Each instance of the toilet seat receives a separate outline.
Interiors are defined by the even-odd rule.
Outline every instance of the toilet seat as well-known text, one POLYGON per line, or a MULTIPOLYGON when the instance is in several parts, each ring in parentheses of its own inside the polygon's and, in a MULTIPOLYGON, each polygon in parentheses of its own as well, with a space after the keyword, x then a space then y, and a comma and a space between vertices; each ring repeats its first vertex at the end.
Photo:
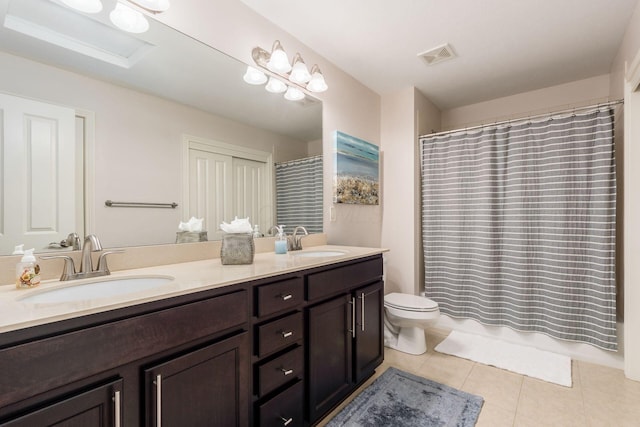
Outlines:
POLYGON ((398 293, 391 293, 384 296, 384 305, 391 308, 414 312, 431 312, 438 311, 439 309, 438 303, 428 298, 410 294, 398 293))

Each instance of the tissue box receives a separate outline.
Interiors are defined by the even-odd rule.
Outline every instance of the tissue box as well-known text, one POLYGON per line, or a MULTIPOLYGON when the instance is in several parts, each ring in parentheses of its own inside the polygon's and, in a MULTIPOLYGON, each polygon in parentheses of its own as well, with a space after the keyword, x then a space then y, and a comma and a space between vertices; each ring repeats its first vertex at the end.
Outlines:
POLYGON ((223 236, 220 256, 222 265, 227 265, 252 264, 253 262, 255 250, 253 238, 252 234, 227 234, 223 236))
POLYGON ((195 232, 181 231, 177 231, 176 234, 176 243, 188 243, 208 241, 207 231, 195 232))

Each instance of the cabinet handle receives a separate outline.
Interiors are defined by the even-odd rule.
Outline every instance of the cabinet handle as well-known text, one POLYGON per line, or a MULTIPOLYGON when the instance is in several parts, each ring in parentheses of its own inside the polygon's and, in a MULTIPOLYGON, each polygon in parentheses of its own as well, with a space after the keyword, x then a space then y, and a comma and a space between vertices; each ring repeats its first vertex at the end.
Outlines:
POLYGON ((162 402, 162 378, 160 374, 158 374, 154 382, 156 386, 156 427, 161 427, 162 421, 162 412, 161 408, 162 402))
POLYGON ((289 376, 287 375, 293 374, 294 371, 291 369, 280 368, 281 371, 283 372, 284 376, 289 376))
POLYGON ((120 427, 121 425, 121 400, 120 391, 116 391, 115 390, 113 399, 114 401, 114 426, 116 427, 120 427))
POLYGON ((292 298, 293 296, 290 294, 285 294, 287 295, 282 295, 282 300, 285 301, 286 301, 292 298))
POLYGON ((361 293, 361 329, 363 333, 365 330, 365 292, 361 293))
POLYGON ((349 303, 351 306, 351 329, 348 331, 352 333, 352 338, 356 338, 356 324, 355 299, 356 298, 352 297, 350 302, 349 303))
POLYGON ((282 332, 282 334, 283 338, 287 338, 292 336, 293 334, 292 330, 287 332, 282 332))
POLYGON ((287 426, 288 425, 293 421, 293 418, 288 418, 280 417, 283 422, 283 426, 287 426))

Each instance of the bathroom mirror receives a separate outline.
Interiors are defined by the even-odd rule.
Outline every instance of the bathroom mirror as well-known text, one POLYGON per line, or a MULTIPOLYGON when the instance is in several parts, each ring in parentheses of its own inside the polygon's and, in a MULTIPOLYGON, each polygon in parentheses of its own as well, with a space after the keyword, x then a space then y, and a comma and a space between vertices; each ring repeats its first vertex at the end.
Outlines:
MULTIPOLYGON (((174 243, 179 222, 190 219, 183 209, 188 202, 185 198, 185 144, 188 139, 240 147, 240 151, 266 153, 274 163, 322 154, 322 106, 319 100, 309 97, 299 102, 287 101, 280 95, 266 92, 262 86, 251 86, 241 80, 247 65, 148 17, 150 29, 142 34, 125 33, 110 24, 108 14, 115 6, 116 0, 103 0, 104 10, 96 15, 80 14, 70 10, 57 0, 0 0, 0 63, 0 94, 71 109, 75 112, 75 135, 85 142, 76 152, 79 168, 75 168, 76 182, 59 189, 59 193, 72 192, 79 196, 78 207, 68 207, 78 220, 74 229, 58 231, 84 233, 83 218, 88 232, 97 234, 105 247, 174 243), (105 200, 130 202, 177 203, 178 208, 118 208, 105 206, 105 200)), ((34 180, 27 172, 9 176, 5 158, 3 172, 5 189, 15 179, 26 179, 33 189, 35 182, 48 183, 47 179, 34 180)), ((276 214, 274 194, 272 200, 259 208, 276 214)), ((2 244, 4 254, 22 240, 2 244)), ((60 226, 64 218, 51 215, 51 223, 60 226)), ((5 200, 2 204, 5 211, 17 209, 5 200)), ((48 176, 58 176, 51 169, 48 176)))

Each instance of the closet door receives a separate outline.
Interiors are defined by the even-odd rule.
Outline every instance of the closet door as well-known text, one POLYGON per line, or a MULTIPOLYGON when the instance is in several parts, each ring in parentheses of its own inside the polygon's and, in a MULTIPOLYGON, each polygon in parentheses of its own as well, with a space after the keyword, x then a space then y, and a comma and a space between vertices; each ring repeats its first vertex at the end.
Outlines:
POLYGON ((76 161, 75 110, 67 108, 0 93, 0 141, 2 193, 0 199, 2 220, 0 224, 0 252, 9 254, 16 244, 24 243, 26 248, 45 249, 50 242, 59 242, 72 232, 83 233, 76 228, 76 205, 81 199, 76 194, 76 161))
POLYGON ((266 163, 257 161, 233 157, 234 215, 243 218, 249 217, 251 224, 258 224, 263 233, 267 232, 268 228, 272 225, 272 205, 269 197, 267 177, 266 176, 266 163))
POLYGON ((203 229, 207 231, 209 240, 222 239, 222 234, 219 225, 224 221, 230 221, 233 217, 233 190, 232 157, 201 150, 189 149, 189 215, 198 218, 204 218, 203 229))

